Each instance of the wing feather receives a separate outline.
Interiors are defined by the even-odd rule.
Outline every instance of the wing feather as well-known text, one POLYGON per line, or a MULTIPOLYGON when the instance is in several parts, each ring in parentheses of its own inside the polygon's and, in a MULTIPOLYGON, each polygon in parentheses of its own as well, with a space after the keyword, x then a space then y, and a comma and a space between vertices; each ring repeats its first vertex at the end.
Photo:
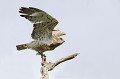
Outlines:
POLYGON ((33 23, 33 31, 31 35, 32 38, 36 40, 36 39, 47 40, 51 40, 52 38, 52 31, 54 28, 58 23, 58 21, 54 18, 44 11, 36 8, 31 7, 27 8, 25 7, 21 7, 19 12, 22 13, 20 16, 25 18, 29 20, 29 21, 33 23))

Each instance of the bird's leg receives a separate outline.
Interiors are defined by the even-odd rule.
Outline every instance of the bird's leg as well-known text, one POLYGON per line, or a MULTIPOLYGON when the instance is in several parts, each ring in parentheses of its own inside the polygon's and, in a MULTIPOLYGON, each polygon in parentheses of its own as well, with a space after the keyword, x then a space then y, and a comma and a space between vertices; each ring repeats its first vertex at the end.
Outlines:
POLYGON ((36 55, 46 56, 45 55, 45 53, 44 55, 42 51, 39 51, 36 55))
POLYGON ((42 60, 41 64, 42 66, 46 64, 47 63, 45 54, 41 56, 42 60))
POLYGON ((42 60, 41 64, 42 66, 47 62, 46 59, 45 53, 44 55, 43 52, 40 51, 38 52, 41 56, 42 60))

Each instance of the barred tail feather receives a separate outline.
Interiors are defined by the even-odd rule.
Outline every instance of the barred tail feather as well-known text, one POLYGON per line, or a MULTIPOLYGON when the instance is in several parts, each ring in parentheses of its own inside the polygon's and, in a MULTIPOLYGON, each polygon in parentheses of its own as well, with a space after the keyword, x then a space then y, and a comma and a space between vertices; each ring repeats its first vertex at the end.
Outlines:
POLYGON ((20 44, 22 45, 18 45, 16 46, 17 50, 22 50, 27 49, 27 44, 20 44))

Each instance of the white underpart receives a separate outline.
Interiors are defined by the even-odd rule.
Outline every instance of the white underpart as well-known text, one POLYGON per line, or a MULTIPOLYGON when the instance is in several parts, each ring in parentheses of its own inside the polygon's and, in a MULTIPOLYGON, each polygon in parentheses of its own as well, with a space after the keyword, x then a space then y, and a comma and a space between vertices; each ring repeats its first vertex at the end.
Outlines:
POLYGON ((44 40, 42 40, 38 39, 27 44, 28 46, 28 48, 32 48, 38 46, 44 45, 48 45, 52 44, 52 40, 47 37, 45 37, 44 40))
POLYGON ((52 39, 49 37, 48 36, 46 33, 43 37, 45 38, 41 40, 39 38, 38 40, 40 44, 44 44, 48 45, 52 44, 52 39))

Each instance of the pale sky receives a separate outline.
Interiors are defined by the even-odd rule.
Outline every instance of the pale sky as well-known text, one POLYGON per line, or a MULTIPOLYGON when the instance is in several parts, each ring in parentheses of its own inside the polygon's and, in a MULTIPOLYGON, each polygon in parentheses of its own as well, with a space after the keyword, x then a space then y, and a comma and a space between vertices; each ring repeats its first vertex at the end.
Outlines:
POLYGON ((49 73, 49 79, 120 79, 120 0, 20 0, 10 0, 12 1, 5 0, 1 0, 0 3, 1 10, 0 15, 0 23, 1 27, 0 32, 1 39, 0 44, 0 79, 40 79, 40 66, 41 60, 40 56, 36 56, 36 52, 32 50, 28 50, 18 51, 16 49, 16 45, 26 43, 31 41, 32 39, 30 35, 31 35, 32 29, 32 25, 29 21, 24 18, 20 17, 19 11, 18 13, 20 7, 35 7, 41 9, 45 11, 54 17, 59 21, 59 23, 56 27, 56 29, 60 29, 60 30, 65 32, 67 35, 63 37, 66 42, 65 43, 54 50, 50 52, 45 52, 47 56, 48 61, 54 61, 62 57, 75 53, 81 53, 74 59, 66 62, 59 65, 53 70, 49 73))

